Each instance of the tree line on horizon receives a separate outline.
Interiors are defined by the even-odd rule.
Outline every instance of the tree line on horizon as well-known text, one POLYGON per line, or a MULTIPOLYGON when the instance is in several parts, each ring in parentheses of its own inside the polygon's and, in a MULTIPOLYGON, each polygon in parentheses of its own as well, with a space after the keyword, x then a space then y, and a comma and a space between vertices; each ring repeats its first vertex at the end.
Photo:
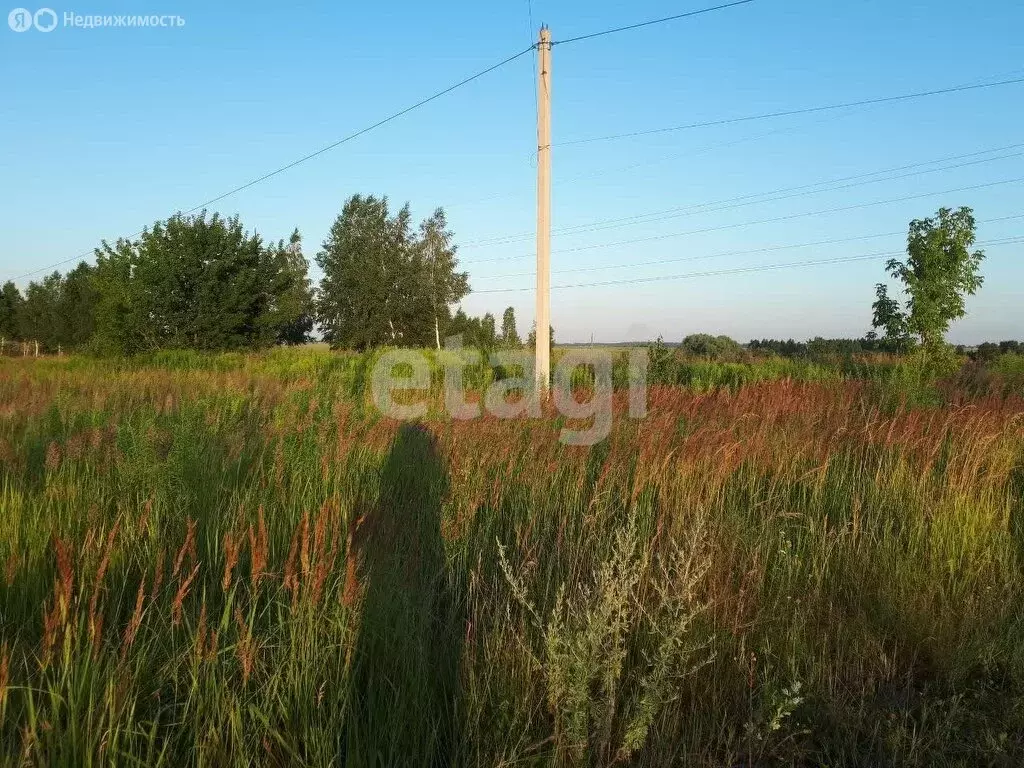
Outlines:
POLYGON ((500 330, 490 312, 479 319, 451 309, 469 292, 467 273, 458 269, 457 246, 440 207, 414 230, 408 204, 391 213, 386 197, 354 195, 347 200, 314 259, 324 274, 318 286, 312 284, 298 229, 286 240, 268 241, 244 229, 238 217, 226 218, 216 214, 176 215, 145 230, 138 236, 100 244, 94 265, 83 261, 64 275, 57 271, 29 284, 23 294, 11 280, 0 288, 0 339, 38 342, 45 351, 76 350, 105 354, 131 354, 162 349, 247 350, 307 343, 318 335, 333 348, 361 350, 384 345, 440 347, 446 338, 461 334, 465 345, 487 348, 522 345, 513 307, 505 309, 500 330))
MULTIPOLYGON (((475 318, 454 307, 469 293, 468 273, 460 271, 454 236, 440 207, 414 228, 408 203, 392 213, 387 198, 355 194, 345 202, 314 259, 324 275, 314 288, 299 231, 274 243, 244 229, 238 217, 178 214, 145 230, 137 237, 103 243, 95 250, 96 264, 80 263, 65 274, 55 272, 29 284, 23 294, 11 280, 0 287, 0 339, 38 342, 45 351, 76 350, 105 354, 131 354, 162 349, 249 350, 306 343, 318 336, 335 349, 364 350, 382 346, 441 347, 444 339, 458 335, 463 345, 484 349, 523 346, 512 306, 504 310, 500 331, 491 312, 475 318)), ((918 349, 934 359, 952 352, 944 337, 951 322, 966 315, 965 300, 984 283, 979 271, 985 253, 974 250, 975 222, 971 208, 942 209, 933 217, 910 222, 905 262, 892 258, 885 267, 889 277, 902 283, 903 302, 889 295, 889 285, 877 283, 871 330, 862 339, 752 340, 746 349, 789 356, 867 352, 905 353, 918 349)), ((692 333, 681 346, 693 355, 723 359, 740 352, 740 345, 727 337, 692 333)), ((1009 344, 982 346, 987 356, 1009 344)), ((536 344, 532 330, 525 344, 536 344)))

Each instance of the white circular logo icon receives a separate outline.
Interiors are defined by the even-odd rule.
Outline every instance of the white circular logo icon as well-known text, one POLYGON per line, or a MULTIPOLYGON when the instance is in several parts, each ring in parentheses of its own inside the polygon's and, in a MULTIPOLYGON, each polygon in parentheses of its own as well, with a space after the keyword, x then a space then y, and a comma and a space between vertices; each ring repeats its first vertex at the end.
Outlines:
POLYGON ((33 19, 35 28, 42 32, 50 32, 56 27, 58 22, 56 13, 51 8, 43 8, 36 11, 33 19))
POLYGON ((33 24, 33 16, 32 12, 24 8, 15 8, 9 12, 8 19, 9 27, 16 32, 24 32, 31 28, 33 24))

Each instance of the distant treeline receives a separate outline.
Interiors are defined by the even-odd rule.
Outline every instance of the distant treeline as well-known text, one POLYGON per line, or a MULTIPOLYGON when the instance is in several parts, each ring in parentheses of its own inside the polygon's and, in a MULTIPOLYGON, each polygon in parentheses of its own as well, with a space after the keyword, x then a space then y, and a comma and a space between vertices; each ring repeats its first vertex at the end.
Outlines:
MULTIPOLYGON (((867 336, 856 339, 829 339, 817 337, 806 342, 798 342, 791 339, 785 340, 771 339, 751 340, 747 345, 747 349, 756 352, 774 354, 786 357, 812 357, 832 355, 846 355, 862 353, 882 353, 897 354, 906 350, 904 346, 883 338, 867 336)), ((997 342, 985 342, 973 347, 962 345, 955 345, 955 353, 982 361, 992 360, 1004 354, 1024 354, 1024 342, 1011 340, 997 342)))
POLYGON ((990 342, 984 342, 972 350, 967 350, 962 346, 957 346, 957 351, 962 354, 969 354, 973 359, 981 361, 991 361, 1005 354, 1024 354, 1024 342, 1012 340, 1007 340, 996 343, 990 342))
POLYGON ((392 214, 386 198, 356 195, 348 199, 315 258, 324 275, 318 286, 313 286, 297 228, 288 240, 268 241, 244 228, 237 217, 179 214, 144 230, 139 236, 100 244, 93 264, 82 262, 65 274, 56 271, 21 290, 10 280, 0 290, 0 340, 37 342, 44 352, 84 350, 105 354, 134 354, 166 349, 221 350, 255 350, 277 345, 306 343, 318 336, 335 348, 363 350, 384 345, 440 346, 448 336, 462 335, 463 344, 486 348, 521 345, 513 309, 506 310, 499 330, 492 314, 477 319, 451 310, 468 292, 468 274, 459 271, 453 235, 448 229, 444 213, 440 208, 413 230, 408 204, 392 214))
MULTIPOLYGON (((0 353, 11 342, 32 342, 44 352, 83 350, 104 354, 136 354, 171 349, 207 351, 254 350, 321 339, 333 347, 360 351, 386 346, 441 347, 449 337, 459 337, 462 345, 486 350, 523 345, 511 306, 505 310, 499 330, 494 314, 472 317, 455 308, 469 292, 468 273, 459 270, 455 239, 440 208, 414 228, 408 204, 392 213, 386 197, 353 195, 346 201, 314 259, 324 276, 314 287, 298 229, 286 240, 270 241, 245 229, 237 217, 178 214, 135 235, 95 249, 95 264, 82 262, 65 274, 56 271, 21 290, 9 280, 0 290, 0 353)), ((726 336, 691 334, 678 345, 687 355, 723 362, 738 362, 751 355, 815 358, 863 353, 901 354, 921 347, 936 358, 951 353, 943 338, 950 322, 965 315, 964 299, 982 285, 978 267, 985 254, 969 250, 974 241, 974 218, 969 208, 940 210, 936 218, 911 221, 907 265, 891 260, 887 269, 905 284, 906 308, 879 283, 872 325, 885 331, 881 338, 873 331, 858 339, 752 340, 745 346, 726 336)), ((983 361, 1022 349, 1014 340, 955 350, 983 361)), ((533 347, 535 334, 531 331, 525 343, 533 347)), ((658 355, 668 349, 660 338, 658 355)))
POLYGON ((886 339, 869 335, 861 338, 830 338, 816 337, 805 342, 799 342, 792 339, 785 340, 769 339, 751 340, 746 347, 752 351, 775 354, 788 357, 796 357, 834 355, 846 355, 862 353, 897 353, 903 350, 899 344, 886 339))
POLYGON ((733 362, 743 360, 753 354, 761 356, 772 355, 793 358, 847 355, 872 352, 897 353, 906 350, 905 343, 895 342, 869 335, 857 339, 816 337, 808 341, 769 339, 751 340, 745 346, 728 336, 698 333, 685 336, 678 346, 679 350, 690 356, 725 362, 733 362))

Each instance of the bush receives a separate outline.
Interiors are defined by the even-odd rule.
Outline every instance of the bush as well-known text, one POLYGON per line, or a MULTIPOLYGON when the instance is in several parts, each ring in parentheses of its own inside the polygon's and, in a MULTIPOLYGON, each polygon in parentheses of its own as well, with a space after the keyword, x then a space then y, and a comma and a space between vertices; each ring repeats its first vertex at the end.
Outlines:
POLYGON ((684 338, 681 345, 682 349, 688 354, 713 360, 738 360, 742 354, 742 348, 738 342, 725 335, 713 336, 709 334, 700 333, 690 335, 684 338))

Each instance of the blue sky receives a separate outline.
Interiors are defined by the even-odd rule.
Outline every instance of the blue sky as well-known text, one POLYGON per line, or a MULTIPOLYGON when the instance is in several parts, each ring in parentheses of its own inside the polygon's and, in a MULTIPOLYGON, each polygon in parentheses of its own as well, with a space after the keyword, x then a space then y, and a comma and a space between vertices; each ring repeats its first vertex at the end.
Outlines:
MULTIPOLYGON (((531 44, 541 21, 551 25, 554 40, 715 4, 698 0, 599 0, 420 3, 200 3, 193 0, 123 3, 98 1, 52 8, 59 14, 178 14, 186 20, 184 28, 0 30, 0 178, 0 281, 60 261, 220 194, 352 132, 531 44)), ((705 204, 1024 144, 1024 83, 908 102, 600 142, 559 145, 576 139, 1024 76, 1024 5, 1008 0, 969 5, 943 0, 823 2, 808 0, 760 0, 737 8, 553 49, 553 222, 556 229, 705 204)), ((528 55, 440 100, 214 206, 269 238, 285 237, 298 226, 311 260, 346 197, 355 192, 385 194, 397 205, 409 200, 417 218, 445 206, 474 289, 524 288, 517 292, 472 294, 462 304, 472 314, 515 306, 524 334, 533 320, 532 237, 489 247, 472 242, 532 231, 535 213, 535 60, 528 55)), ((921 165, 893 179, 739 206, 554 237, 552 285, 635 279, 902 250, 904 234, 800 248, 720 255, 904 231, 910 219, 932 214, 940 206, 973 206, 981 242, 1024 235, 1024 198, 1024 145, 945 163, 963 167, 921 165), (917 198, 816 216, 801 214, 913 196, 917 198)), ((551 317, 559 341, 608 341, 715 331, 739 338, 861 335, 869 326, 873 287, 883 276, 884 257, 852 263, 554 290, 551 317)), ((958 342, 1024 337, 1024 243, 988 246, 984 286, 949 337, 958 342)))

